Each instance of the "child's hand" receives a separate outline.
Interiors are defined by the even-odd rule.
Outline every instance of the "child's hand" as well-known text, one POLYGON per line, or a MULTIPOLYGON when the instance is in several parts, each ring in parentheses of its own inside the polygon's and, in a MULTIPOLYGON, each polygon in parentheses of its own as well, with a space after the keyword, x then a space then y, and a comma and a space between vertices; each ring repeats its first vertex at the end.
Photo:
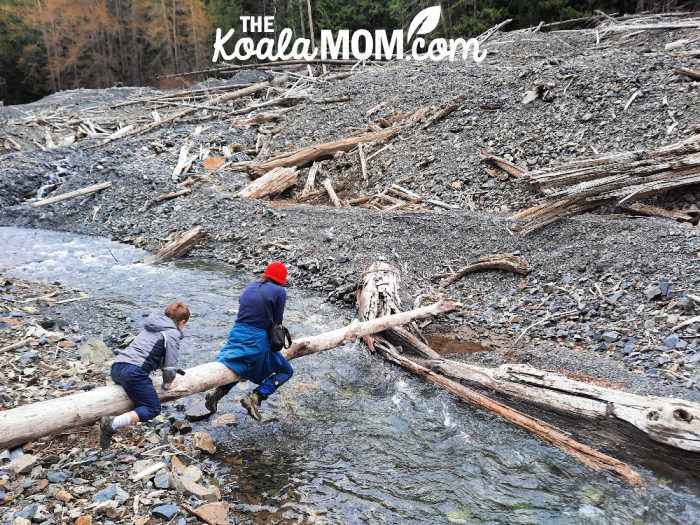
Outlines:
POLYGON ((173 367, 167 367, 162 369, 163 389, 168 390, 173 387, 175 383, 176 373, 176 369, 173 367))

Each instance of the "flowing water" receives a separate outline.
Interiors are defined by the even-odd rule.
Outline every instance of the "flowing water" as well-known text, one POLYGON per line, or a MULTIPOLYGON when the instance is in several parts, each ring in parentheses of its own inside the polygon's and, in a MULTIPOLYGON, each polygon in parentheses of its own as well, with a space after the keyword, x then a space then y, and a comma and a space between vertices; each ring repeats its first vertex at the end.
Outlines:
MULTIPOLYGON (((446 393, 374 357, 357 343, 293 361, 295 377, 263 405, 264 421, 258 424, 246 416, 236 400, 250 385, 239 385, 220 406, 220 412, 231 410, 241 418, 238 427, 207 429, 221 445, 215 461, 221 489, 241 523, 399 523, 688 524, 700 522, 700 489, 638 467, 645 477, 645 487, 634 489, 618 483, 605 474, 592 471, 569 456, 484 411, 473 409, 446 393)), ((65 284, 91 290, 92 296, 107 299, 138 323, 144 312, 180 298, 189 304, 194 314, 185 331, 183 364, 189 366, 213 359, 225 340, 236 313, 238 293, 252 277, 223 266, 194 261, 156 266, 133 263, 145 256, 144 252, 103 239, 48 231, 0 228, 0 268, 9 268, 6 274, 33 280, 57 280, 65 284)), ((343 324, 340 313, 316 298, 291 289, 285 319, 294 336, 320 332, 343 324)))

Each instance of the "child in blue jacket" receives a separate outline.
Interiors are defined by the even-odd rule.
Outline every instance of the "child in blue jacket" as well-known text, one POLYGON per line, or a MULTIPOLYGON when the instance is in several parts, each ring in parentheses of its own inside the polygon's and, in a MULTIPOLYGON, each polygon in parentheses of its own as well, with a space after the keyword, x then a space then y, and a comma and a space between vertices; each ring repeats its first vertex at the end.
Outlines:
POLYGON ((104 449, 109 447, 113 435, 117 433, 120 427, 142 421, 148 421, 156 417, 161 411, 160 400, 149 377, 150 372, 162 368, 163 388, 167 390, 175 385, 176 367, 179 355, 179 344, 183 335, 182 331, 190 316, 189 308, 183 302, 174 302, 167 307, 164 312, 153 311, 146 320, 143 331, 139 333, 129 346, 117 356, 111 370, 111 376, 114 382, 122 386, 135 406, 134 410, 114 417, 103 417, 100 421, 100 445, 104 449))

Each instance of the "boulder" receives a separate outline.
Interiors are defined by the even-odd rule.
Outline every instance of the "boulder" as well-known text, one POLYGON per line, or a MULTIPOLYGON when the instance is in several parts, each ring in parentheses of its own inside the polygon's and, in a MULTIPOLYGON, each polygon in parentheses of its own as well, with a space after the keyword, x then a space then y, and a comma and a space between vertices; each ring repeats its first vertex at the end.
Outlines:
POLYGON ((102 364, 110 359, 114 358, 114 354, 106 345, 102 340, 93 338, 81 343, 79 351, 81 363, 90 364, 102 364))

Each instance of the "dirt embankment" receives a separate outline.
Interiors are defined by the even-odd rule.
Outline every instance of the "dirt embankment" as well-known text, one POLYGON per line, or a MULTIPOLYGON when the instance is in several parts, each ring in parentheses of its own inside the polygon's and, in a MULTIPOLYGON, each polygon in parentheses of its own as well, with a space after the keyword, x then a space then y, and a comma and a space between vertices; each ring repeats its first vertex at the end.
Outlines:
POLYGON ((508 215, 540 202, 543 196, 504 173, 485 170, 480 157, 483 148, 528 170, 548 167, 565 160, 662 146, 690 137, 700 116, 696 84, 676 68, 693 68, 695 28, 608 36, 596 44, 595 32, 505 33, 490 41, 487 62, 393 63, 382 67, 367 65, 343 80, 305 79, 296 74, 239 73, 230 81, 208 81, 169 101, 153 90, 119 89, 62 93, 5 114, 7 139, 2 171, 2 223, 106 236, 154 251, 192 226, 201 225, 209 235, 190 255, 215 258, 257 272, 272 258, 288 263, 293 286, 309 289, 331 300, 351 304, 356 283, 369 263, 383 258, 400 269, 407 306, 419 295, 429 298, 439 293, 435 274, 457 269, 488 253, 512 253, 525 257, 534 269, 527 277, 497 271, 468 275, 448 288, 447 293, 464 304, 462 312, 448 316, 440 324, 491 331, 499 340, 514 341, 497 352, 464 357, 491 362, 519 361, 613 379, 639 390, 651 391, 661 384, 665 392, 694 397, 700 384, 698 322, 673 329, 699 312, 700 268, 697 217, 700 187, 687 186, 646 202, 684 211, 694 218, 684 224, 665 219, 637 217, 613 208, 564 220, 523 237, 509 230, 508 215), (270 202, 242 199, 235 195, 249 180, 239 162, 264 160, 277 153, 352 135, 402 114, 424 108, 429 116, 457 97, 464 97, 457 110, 428 128, 418 123, 389 141, 366 146, 368 172, 365 182, 357 149, 324 161, 314 191, 329 176, 343 201, 382 193, 394 183, 425 198, 414 210, 382 211, 353 206, 331 207, 325 192, 301 205, 298 201, 309 167, 299 170, 299 184, 270 202), (231 113, 282 95, 307 97, 293 110, 270 123, 245 124, 241 119, 281 109, 270 106, 240 117, 231 113), (106 191, 34 209, 26 206, 40 188, 43 197, 105 181, 113 183, 106 191), (276 80, 253 96, 221 104, 221 112, 204 107, 233 84, 247 84, 270 78, 276 80), (194 105, 194 113, 144 133, 99 143, 123 126, 143 126, 194 105), (184 144, 194 159, 187 173, 172 175, 184 144), (224 145, 234 151, 226 165, 207 170, 204 160, 222 155, 224 145), (525 95, 545 82, 547 95, 524 104, 525 95), (191 193, 154 203, 154 197, 190 187, 191 193), (323 103, 318 99, 352 95, 352 101, 323 103), (454 209, 431 205, 426 199, 436 199, 454 209), (46 130, 56 147, 46 148, 46 130), (208 88, 203 99, 196 89, 208 88))

